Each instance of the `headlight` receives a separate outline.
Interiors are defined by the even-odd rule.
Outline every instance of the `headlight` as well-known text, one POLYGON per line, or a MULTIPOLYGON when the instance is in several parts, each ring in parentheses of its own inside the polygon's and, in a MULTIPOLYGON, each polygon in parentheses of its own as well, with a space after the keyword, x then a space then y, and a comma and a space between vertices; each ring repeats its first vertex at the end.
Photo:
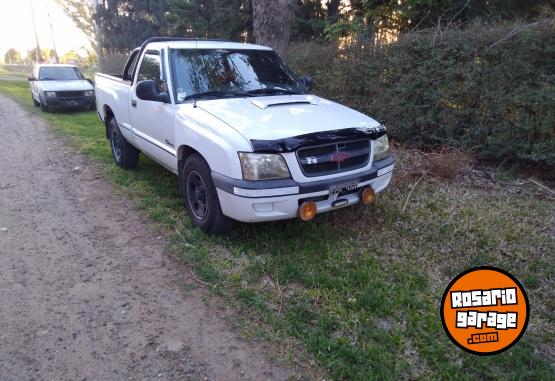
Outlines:
POLYGON ((374 159, 375 161, 384 159, 385 158, 390 155, 389 154, 389 144, 387 135, 383 135, 375 141, 374 146, 374 159))
POLYGON ((90 97, 94 96, 94 91, 92 90, 88 90, 90 91, 85 91, 84 94, 86 97, 90 97))
POLYGON ((244 180, 263 180, 285 178, 290 178, 290 173, 288 167, 283 157, 278 154, 268 154, 246 153, 239 153, 243 176, 244 180))
POLYGON ((45 91, 45 96, 48 97, 56 97, 56 92, 48 91, 46 93, 45 91))

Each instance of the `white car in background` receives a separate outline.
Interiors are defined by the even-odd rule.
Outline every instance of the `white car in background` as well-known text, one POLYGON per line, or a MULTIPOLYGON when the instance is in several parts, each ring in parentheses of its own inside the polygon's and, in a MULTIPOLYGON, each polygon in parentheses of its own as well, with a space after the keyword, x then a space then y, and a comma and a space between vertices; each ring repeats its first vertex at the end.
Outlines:
POLYGON ((52 108, 74 109, 79 108, 91 110, 95 107, 95 98, 94 87, 91 81, 86 79, 80 70, 73 65, 49 64, 39 64, 34 67, 32 76, 28 78, 31 89, 33 102, 36 107, 40 106, 42 111, 47 111, 52 108))

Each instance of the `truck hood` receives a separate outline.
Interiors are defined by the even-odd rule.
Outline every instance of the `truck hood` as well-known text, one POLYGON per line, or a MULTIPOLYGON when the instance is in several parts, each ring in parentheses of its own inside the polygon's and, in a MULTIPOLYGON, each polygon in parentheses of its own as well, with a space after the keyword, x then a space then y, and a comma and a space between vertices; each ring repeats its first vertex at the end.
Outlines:
POLYGON ((312 133, 351 128, 374 128, 380 124, 370 117, 341 105, 319 97, 310 95, 287 95, 246 98, 237 98, 201 101, 197 101, 197 107, 219 119, 233 128, 249 140, 269 140, 282 139, 312 133))
POLYGON ((92 90, 94 89, 91 83, 85 80, 73 80, 69 81, 38 81, 37 84, 40 90, 45 91, 81 91, 92 90))

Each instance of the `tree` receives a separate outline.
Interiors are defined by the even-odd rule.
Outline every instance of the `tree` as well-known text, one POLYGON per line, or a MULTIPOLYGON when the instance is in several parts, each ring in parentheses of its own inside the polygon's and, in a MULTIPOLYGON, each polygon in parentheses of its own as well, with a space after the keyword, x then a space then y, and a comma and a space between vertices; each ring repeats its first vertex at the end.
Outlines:
POLYGON ((537 17, 545 9, 553 9, 553 0, 493 0, 487 1, 475 0, 360 0, 354 2, 353 9, 360 8, 364 17, 369 25, 378 25, 383 28, 390 28, 405 32, 417 28, 421 29, 461 25, 473 19, 478 19, 498 21, 508 19, 537 17))
POLYGON ((73 64, 77 64, 81 62, 83 60, 82 59, 78 53, 73 50, 69 51, 70 52, 65 53, 63 57, 61 57, 61 62, 66 63, 73 64))
POLYGON ((4 58, 4 62, 7 64, 17 64, 21 62, 21 56, 20 52, 13 48, 11 48, 5 53, 4 58))
POLYGON ((100 32, 99 41, 105 52, 110 53, 126 53, 131 49, 139 45, 146 39, 150 37, 162 35, 167 35, 167 31, 165 17, 169 5, 167 0, 98 0, 98 6, 94 15, 94 19, 99 26, 100 32))
POLYGON ((166 19, 168 26, 169 34, 197 38, 220 38, 234 40, 240 40, 244 38, 244 34, 251 29, 252 19, 252 13, 250 9, 250 1, 244 0, 171 0, 166 19))
MULTIPOLYGON (((324 3, 320 0, 307 0, 301 1, 299 0, 295 15, 293 19, 292 28, 290 39, 294 41, 317 39, 323 37, 324 31, 330 22, 333 22, 332 18, 328 16, 329 8, 324 8, 324 3)), ((329 1, 325 6, 330 7, 329 1)), ((335 0, 333 1, 339 3, 339 0, 335 0)))
POLYGON ((37 48, 33 48, 27 52, 27 59, 26 61, 30 62, 39 63, 43 63, 47 61, 48 59, 52 57, 53 53, 51 49, 47 48, 41 49, 39 54, 37 54, 37 48), (37 59, 38 56, 38 61, 37 59))
POLYGON ((252 0, 253 14, 253 32, 256 43, 272 47, 279 55, 284 56, 289 42, 292 20, 295 9, 296 0, 252 0))
POLYGON ((94 18, 94 11, 92 3, 90 0, 56 0, 62 7, 67 15, 71 18, 76 25, 86 36, 94 50, 96 47, 96 40, 94 18))

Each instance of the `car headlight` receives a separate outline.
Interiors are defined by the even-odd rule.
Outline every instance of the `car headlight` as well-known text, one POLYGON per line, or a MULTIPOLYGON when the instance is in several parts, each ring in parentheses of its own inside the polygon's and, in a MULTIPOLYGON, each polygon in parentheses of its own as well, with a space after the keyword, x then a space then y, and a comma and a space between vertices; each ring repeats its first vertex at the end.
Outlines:
POLYGON ((387 135, 383 135, 375 141, 374 146, 374 159, 375 161, 384 159, 385 158, 390 155, 389 154, 389 143, 387 135))
POLYGON ((284 159, 281 155, 277 154, 240 153, 239 155, 244 180, 264 180, 286 178, 291 177, 288 167, 284 159))
POLYGON ((94 91, 92 90, 87 90, 89 91, 85 91, 84 94, 86 97, 90 97, 94 96, 94 91))
POLYGON ((46 93, 45 91, 45 96, 48 97, 56 97, 56 92, 51 91, 47 91, 46 93))

